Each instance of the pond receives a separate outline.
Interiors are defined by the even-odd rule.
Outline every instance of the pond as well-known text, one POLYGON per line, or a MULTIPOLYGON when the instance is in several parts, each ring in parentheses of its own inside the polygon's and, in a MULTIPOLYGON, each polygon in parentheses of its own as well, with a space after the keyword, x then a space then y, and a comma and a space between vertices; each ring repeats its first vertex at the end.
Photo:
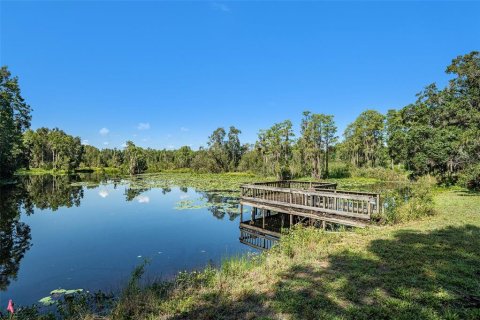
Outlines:
POLYGON ((146 279, 170 278, 180 271, 204 268, 208 264, 218 265, 223 258, 254 250, 239 242, 239 218, 238 201, 233 193, 203 192, 184 184, 180 186, 165 181, 148 186, 138 181, 93 175, 75 176, 51 176, 44 175, 23 177, 18 184, 0 187, 0 304, 12 298, 18 306, 35 303, 55 288, 94 290, 118 292, 126 282, 133 268, 148 259, 146 279))

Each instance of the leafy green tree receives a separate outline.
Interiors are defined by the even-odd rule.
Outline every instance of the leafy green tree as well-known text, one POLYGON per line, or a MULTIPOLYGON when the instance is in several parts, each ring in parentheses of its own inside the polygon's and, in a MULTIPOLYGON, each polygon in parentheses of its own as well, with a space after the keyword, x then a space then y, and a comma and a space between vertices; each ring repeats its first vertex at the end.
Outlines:
POLYGON ((301 163, 309 162, 309 166, 305 164, 302 172, 311 174, 313 177, 318 179, 324 176, 328 176, 329 151, 332 146, 337 140, 336 132, 337 130, 332 115, 318 114, 313 114, 306 110, 303 114, 301 129, 301 136, 298 141, 295 154, 301 163), (305 161, 301 161, 303 157, 305 161))
POLYGON ((263 162, 262 157, 261 150, 253 145, 246 145, 242 147, 244 151, 240 162, 238 167, 240 171, 256 173, 263 173, 263 162))
POLYGON ((238 166, 243 153, 243 149, 239 138, 239 134, 241 134, 241 131, 233 126, 231 126, 228 133, 228 139, 226 143, 226 147, 230 164, 229 163, 230 170, 235 170, 238 166))
POLYGON ((202 148, 200 148, 195 154, 194 158, 192 159, 191 168, 195 171, 201 173, 219 172, 219 169, 216 163, 215 159, 211 158, 209 150, 202 148))
POLYGON ((227 147, 225 139, 226 135, 226 132, 224 128, 217 128, 212 134, 209 138, 208 142, 209 152, 218 167, 219 172, 228 171, 229 165, 229 156, 227 147))
POLYGON ((230 170, 236 170, 241 158, 243 152, 239 137, 241 131, 233 126, 229 128, 228 136, 224 128, 217 128, 209 138, 207 143, 209 148, 208 149, 210 156, 214 159, 216 166, 215 172, 226 172, 230 170))
POLYGON ((394 170, 394 165, 403 162, 406 158, 406 151, 404 147, 406 142, 407 137, 404 128, 402 121, 402 115, 400 111, 394 110, 389 110, 387 114, 386 121, 386 140, 388 147, 388 154, 391 160, 391 166, 394 170))
POLYGON ((109 166, 114 167, 120 167, 125 161, 125 153, 115 148, 111 150, 110 151, 111 157, 111 161, 109 166))
POLYGON ((322 153, 323 146, 322 135, 321 115, 317 114, 313 114, 308 111, 304 111, 301 127, 301 136, 298 142, 298 149, 302 151, 299 153, 300 159, 300 163, 308 163, 302 171, 307 172, 311 172, 312 177, 317 178, 321 178, 321 171, 323 170, 322 159, 323 154, 322 153), (301 159, 303 155, 303 159, 301 159))
POLYGON ((0 165, 0 178, 10 177, 24 162, 23 154, 24 154, 22 139, 23 132, 30 127, 31 114, 31 108, 25 101, 22 96, 20 90, 17 77, 12 77, 7 67, 5 66, 0 68, 0 165))
POLYGON ((333 115, 323 115, 323 128, 322 133, 324 145, 325 153, 325 176, 328 177, 329 175, 329 167, 330 151, 335 144, 337 143, 338 139, 337 132, 337 128, 335 124, 333 115))
POLYGON ((127 172, 132 175, 137 174, 144 173, 147 169, 147 165, 143 148, 138 147, 131 141, 127 141, 125 151, 124 150, 125 158, 125 163, 127 172))
POLYGON ((271 128, 259 132, 258 141, 256 146, 259 150, 262 156, 263 160, 264 173, 268 175, 272 174, 276 175, 278 179, 284 179, 291 176, 291 172, 289 167, 292 156, 292 148, 294 140, 293 141, 294 134, 292 128, 292 124, 290 120, 286 120, 282 122, 274 124, 271 128))
POLYGON ((175 167, 178 168, 189 168, 194 155, 194 153, 190 147, 188 146, 184 146, 175 151, 175 167))
POLYGON ((56 169, 61 169, 70 171, 76 169, 79 165, 82 159, 83 151, 83 147, 79 137, 74 137, 57 128, 51 130, 47 128, 40 128, 35 131, 29 130, 24 134, 23 141, 28 159, 28 166, 33 168, 56 169))
POLYGON ((98 148, 88 145, 83 146, 83 152, 81 164, 83 167, 96 168, 104 167, 104 165, 102 161, 101 152, 98 148))
POLYGON ((389 155, 395 163, 401 163, 416 176, 431 174, 435 175, 443 182, 452 183, 457 179, 459 172, 472 169, 480 160, 480 96, 480 53, 475 51, 468 54, 455 58, 447 69, 447 73, 454 75, 447 87, 441 90, 434 84, 429 85, 419 94, 416 102, 405 107, 398 111, 390 111, 387 120, 387 138, 389 155))
POLYGON ((348 125, 344 133, 344 140, 342 147, 343 158, 358 167, 373 167, 381 165, 385 158, 385 147, 384 138, 385 116, 378 112, 373 110, 366 110, 360 114, 354 122, 348 125))

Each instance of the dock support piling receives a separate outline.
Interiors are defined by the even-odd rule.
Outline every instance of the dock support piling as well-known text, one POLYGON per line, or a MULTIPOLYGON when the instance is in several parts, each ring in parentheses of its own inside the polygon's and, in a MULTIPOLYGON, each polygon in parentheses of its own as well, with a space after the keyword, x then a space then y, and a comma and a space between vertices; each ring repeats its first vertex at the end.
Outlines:
POLYGON ((262 225, 265 230, 265 211, 267 210, 263 209, 262 212, 262 225))

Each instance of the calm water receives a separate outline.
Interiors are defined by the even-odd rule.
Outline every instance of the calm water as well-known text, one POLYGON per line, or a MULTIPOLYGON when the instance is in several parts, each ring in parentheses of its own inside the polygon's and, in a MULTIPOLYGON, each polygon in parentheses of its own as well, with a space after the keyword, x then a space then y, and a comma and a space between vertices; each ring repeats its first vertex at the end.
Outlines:
POLYGON ((131 189, 128 181, 117 181, 95 178, 94 182, 82 186, 80 177, 62 177, 41 176, 26 178, 17 186, 1 187, 0 192, 0 303, 11 298, 19 305, 35 303, 55 288, 118 291, 128 278, 132 269, 146 258, 150 260, 147 270, 146 278, 168 278, 180 271, 202 268, 210 263, 218 264, 223 258, 253 250, 239 242, 239 217, 234 198, 202 193, 187 187, 176 187, 144 189, 131 189))

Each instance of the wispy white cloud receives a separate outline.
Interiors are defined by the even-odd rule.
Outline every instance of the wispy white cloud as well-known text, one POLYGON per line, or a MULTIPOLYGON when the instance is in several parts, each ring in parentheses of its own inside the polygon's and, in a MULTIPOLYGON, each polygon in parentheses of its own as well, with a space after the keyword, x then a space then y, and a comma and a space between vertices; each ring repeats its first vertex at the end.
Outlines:
POLYGON ((174 145, 170 145, 166 147, 168 148, 167 149, 171 150, 175 149, 175 146, 174 145))
POLYGON ((217 2, 213 2, 212 1, 211 6, 214 10, 216 10, 224 12, 229 12, 232 10, 226 4, 217 2))
POLYGON ((104 143, 102 144, 106 146, 110 144, 109 143, 108 141, 104 141, 106 142, 102 142, 104 143))
POLYGON ((125 144, 124 142, 123 145, 122 143, 120 147, 122 148, 126 148, 127 146, 126 142, 125 144))
POLYGON ((81 142, 83 146, 84 145, 89 145, 89 140, 86 139, 81 142))
POLYGON ((110 131, 109 130, 109 129, 104 127, 99 130, 100 135, 104 136, 108 135, 110 131))
POLYGON ((180 131, 184 132, 188 132, 189 130, 189 128, 183 127, 182 128, 181 126, 180 131))
POLYGON ((150 128, 150 124, 148 123, 139 123, 137 127, 138 130, 149 130, 150 128))

